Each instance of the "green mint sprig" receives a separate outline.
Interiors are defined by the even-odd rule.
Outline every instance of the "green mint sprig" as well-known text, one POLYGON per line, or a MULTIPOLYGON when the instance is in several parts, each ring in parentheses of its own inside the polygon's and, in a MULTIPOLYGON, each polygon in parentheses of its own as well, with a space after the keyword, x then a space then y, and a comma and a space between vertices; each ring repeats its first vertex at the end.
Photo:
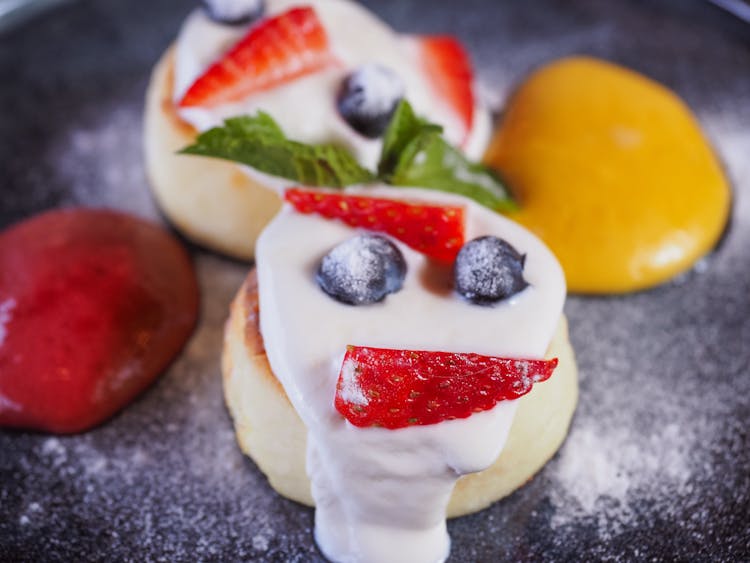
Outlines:
POLYGON ((417 116, 408 102, 401 100, 384 135, 382 151, 376 174, 360 166, 355 157, 343 147, 326 144, 307 144, 287 139, 280 127, 267 113, 260 112, 255 116, 245 116, 227 119, 222 127, 216 127, 200 134, 194 144, 182 149, 180 153, 220 158, 247 165, 267 174, 278 176, 309 186, 340 188, 348 185, 368 183, 378 180, 399 187, 422 187, 466 196, 491 209, 502 212, 515 209, 515 204, 502 180, 485 166, 469 160, 442 137, 442 128, 417 116))
POLYGON ((227 119, 222 127, 215 127, 199 135, 195 143, 181 150, 180 153, 220 158, 244 164, 270 175, 281 177, 310 186, 342 187, 347 185, 371 182, 376 178, 372 172, 360 166, 354 156, 344 148, 329 144, 313 145, 289 140, 271 116, 261 111, 255 116, 244 116, 227 119))
POLYGON ((379 178, 389 184, 404 187, 423 187, 446 192, 459 194, 472 199, 493 210, 504 212, 516 209, 516 205, 503 181, 490 169, 479 163, 470 161, 442 137, 442 128, 417 117, 407 102, 401 101, 384 135, 383 149, 378 169, 379 178))

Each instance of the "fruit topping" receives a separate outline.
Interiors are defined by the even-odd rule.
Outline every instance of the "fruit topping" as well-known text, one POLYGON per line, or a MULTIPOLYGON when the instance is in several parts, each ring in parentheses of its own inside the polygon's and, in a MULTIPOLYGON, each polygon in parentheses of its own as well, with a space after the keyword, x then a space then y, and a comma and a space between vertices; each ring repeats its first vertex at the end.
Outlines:
POLYGON ((430 205, 400 201, 390 199, 348 195, 297 188, 292 188, 285 191, 285 199, 293 205, 297 211, 307 214, 316 213, 328 219, 338 219, 350 226, 386 233, 418 251, 436 260, 451 263, 464 242, 464 211, 462 207, 430 205))
POLYGON ((320 70, 333 62, 333 56, 330 50, 327 34, 312 7, 298 7, 262 21, 251 27, 249 31, 224 57, 214 64, 191 85, 180 102, 180 107, 203 106, 208 107, 241 99, 256 92, 266 90, 313 72, 320 70))
POLYGON ((534 384, 548 379, 557 365, 557 359, 547 360, 509 359, 474 354, 385 349, 348 346, 338 380, 335 398, 335 408, 352 424, 359 427, 377 426, 393 429, 416 425, 429 425, 452 419, 466 418, 474 413, 490 410, 500 401, 516 399, 529 392, 534 384))
POLYGON ((507 298, 521 291, 529 285, 523 278, 525 255, 521 255, 516 249, 504 240, 493 236, 483 236, 468 242, 462 247, 454 263, 455 288, 458 293, 471 302, 484 305, 491 304, 507 298))
POLYGON ((205 11, 210 18, 218 23, 230 25, 237 25, 246 24, 259 19, 263 14, 265 10, 265 4, 264 0, 202 0, 201 3, 205 11))
POLYGON ((464 129, 464 141, 468 135, 473 123, 474 107, 473 80, 473 71, 468 55, 459 41, 449 36, 423 36, 418 38, 420 44, 423 63, 427 74, 430 78, 436 94, 446 101, 454 110, 461 121, 464 129))
POLYGON ((399 102, 404 97, 404 87, 403 83, 397 74, 389 68, 375 64, 367 64, 360 67, 346 77, 343 81, 337 96, 337 107, 340 115, 354 130, 368 138, 378 138, 384 133, 399 102))
POLYGON ((198 288, 189 256, 178 242, 163 229, 139 219, 111 211, 80 209, 48 212, 14 226, 0 234, 0 425, 63 433, 78 432, 101 423, 130 402, 162 373, 184 344, 194 328, 198 310, 198 288))
POLYGON ((399 248, 384 236, 372 234, 361 234, 337 245, 321 261, 316 276, 317 283, 324 292, 340 302, 353 305, 363 305, 382 301, 386 295, 399 291, 402 287, 407 269, 405 260, 399 248))

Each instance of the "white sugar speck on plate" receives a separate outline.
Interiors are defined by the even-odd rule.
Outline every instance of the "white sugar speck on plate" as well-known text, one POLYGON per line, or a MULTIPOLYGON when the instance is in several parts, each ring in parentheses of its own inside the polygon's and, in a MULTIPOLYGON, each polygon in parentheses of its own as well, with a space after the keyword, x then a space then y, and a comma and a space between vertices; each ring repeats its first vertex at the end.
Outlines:
POLYGON ((585 426, 573 429, 558 460, 551 466, 551 478, 555 486, 550 490, 555 511, 551 520, 552 528, 563 527, 583 518, 595 518, 601 537, 606 538, 634 517, 632 502, 636 496, 641 501, 645 498, 657 499, 668 489, 684 492, 691 474, 691 469, 688 462, 690 437, 685 437, 676 423, 658 428, 645 440, 626 429, 598 428, 594 426, 585 426))

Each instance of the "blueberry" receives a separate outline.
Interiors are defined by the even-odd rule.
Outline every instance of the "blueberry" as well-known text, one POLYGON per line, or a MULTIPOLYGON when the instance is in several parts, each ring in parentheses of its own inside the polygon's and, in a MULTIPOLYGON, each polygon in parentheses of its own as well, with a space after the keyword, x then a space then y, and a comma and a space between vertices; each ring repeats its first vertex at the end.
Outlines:
POLYGON ((460 249, 454 264, 454 277, 456 291, 466 299, 477 304, 491 304, 507 298, 521 291, 529 285, 523 278, 525 257, 506 241, 495 236, 483 236, 468 242, 460 249))
POLYGON ((339 90, 337 97, 337 108, 343 119, 356 131, 368 138, 377 138, 381 136, 387 127, 399 101, 403 98, 404 92, 403 83, 396 73, 388 68, 375 64, 368 64, 360 67, 346 77, 339 90))
POLYGON ((402 287, 407 268, 404 258, 401 252, 393 243, 383 236, 370 234, 362 234, 339 244, 323 257, 318 268, 316 280, 323 291, 338 301, 353 305, 360 305, 378 302, 384 299, 387 294, 399 291, 402 287))
POLYGON ((201 0, 201 3, 208 16, 215 22, 230 25, 237 25, 249 23, 262 17, 265 11, 265 0, 201 0))

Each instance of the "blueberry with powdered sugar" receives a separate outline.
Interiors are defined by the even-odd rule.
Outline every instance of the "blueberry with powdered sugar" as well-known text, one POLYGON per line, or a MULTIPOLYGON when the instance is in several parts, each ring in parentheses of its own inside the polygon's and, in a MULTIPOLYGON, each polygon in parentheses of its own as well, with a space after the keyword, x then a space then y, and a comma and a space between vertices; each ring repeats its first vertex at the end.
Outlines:
POLYGON ((320 263, 315 280, 323 291, 340 302, 353 305, 363 305, 382 301, 386 295, 399 291, 402 287, 407 268, 406 262, 400 250, 389 240, 383 236, 371 234, 362 234, 341 243, 324 256, 320 263))
POLYGON ((506 241, 494 236, 483 236, 468 242, 460 249, 454 264, 454 278, 456 291, 470 302, 482 305, 492 304, 510 297, 526 288, 528 284, 523 277, 525 257, 506 241))
POLYGON ((200 0, 205 11, 210 18, 218 23, 230 25, 237 25, 246 24, 256 20, 262 17, 265 11, 265 0, 200 0))
POLYGON ((387 67, 375 64, 365 64, 346 76, 337 95, 337 108, 343 119, 357 132, 368 138, 378 138, 383 134, 389 123, 398 103, 404 97, 404 86, 402 81, 396 73, 387 67))

